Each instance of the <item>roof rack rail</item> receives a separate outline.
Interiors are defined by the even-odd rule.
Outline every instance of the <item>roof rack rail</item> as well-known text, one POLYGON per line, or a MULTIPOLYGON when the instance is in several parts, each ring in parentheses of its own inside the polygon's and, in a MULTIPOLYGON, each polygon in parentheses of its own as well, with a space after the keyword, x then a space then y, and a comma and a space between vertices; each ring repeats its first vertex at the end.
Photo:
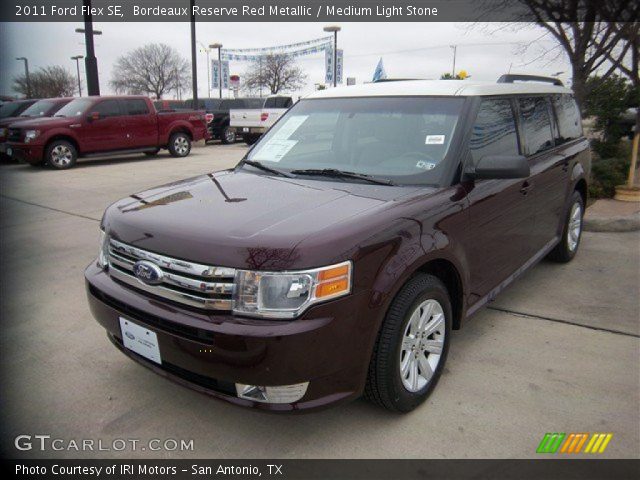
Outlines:
POLYGON ((533 81, 551 83, 558 86, 564 86, 561 80, 557 78, 540 76, 535 75, 517 74, 503 74, 497 81, 497 83, 513 83, 516 81, 533 81))
POLYGON ((393 82, 402 81, 414 81, 421 80, 423 79, 413 78, 387 78, 383 79, 378 79, 372 82, 373 83, 393 82))

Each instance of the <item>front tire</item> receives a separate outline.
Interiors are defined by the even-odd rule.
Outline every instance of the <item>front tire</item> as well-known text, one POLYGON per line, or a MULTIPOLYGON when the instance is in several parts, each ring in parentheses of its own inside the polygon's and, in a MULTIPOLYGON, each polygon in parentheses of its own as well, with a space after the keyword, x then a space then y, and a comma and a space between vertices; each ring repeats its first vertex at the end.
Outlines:
POLYGON ((72 168, 77 163, 78 154, 74 145, 65 140, 55 140, 48 145, 46 149, 44 163, 54 169, 62 170, 72 168))
POLYGON ((172 134, 169 140, 168 148, 169 152, 173 157, 177 157, 181 158, 189 155, 191 148, 191 140, 189 136, 185 133, 181 132, 176 133, 172 134))
POLYGON ((572 260, 575 256, 578 250, 580 244, 584 211, 584 202, 582 196, 576 191, 573 192, 570 205, 565 221, 561 240, 555 248, 549 253, 548 258, 553 261, 561 263, 566 263, 572 260))
POLYGON ((399 412, 409 412, 425 401, 437 383, 445 363, 450 341, 452 311, 448 291, 442 282, 436 276, 420 274, 412 278, 401 290, 393 301, 379 332, 371 361, 364 396, 369 400, 389 410, 399 412))
POLYGON ((231 144, 235 143, 237 139, 235 131, 228 126, 223 129, 221 137, 221 142, 224 144, 231 144))

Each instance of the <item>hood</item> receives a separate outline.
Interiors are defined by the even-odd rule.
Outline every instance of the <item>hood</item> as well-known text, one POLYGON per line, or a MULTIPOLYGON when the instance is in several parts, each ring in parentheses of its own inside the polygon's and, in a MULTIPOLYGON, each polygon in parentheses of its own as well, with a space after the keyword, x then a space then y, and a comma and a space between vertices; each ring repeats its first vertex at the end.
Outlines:
POLYGON ((45 117, 23 118, 16 117, 9 125, 13 128, 35 128, 42 127, 46 128, 63 127, 73 123, 77 123, 79 120, 69 117, 45 117))
POLYGON ((0 119, 0 127, 5 128, 3 127, 7 127, 11 124, 22 120, 26 120, 29 118, 27 117, 21 117, 17 116, 19 117, 8 117, 0 119))
POLYGON ((340 226, 364 215, 374 215, 378 208, 415 191, 417 187, 400 186, 396 187, 337 181, 324 181, 275 177, 238 170, 205 175, 148 190, 131 196, 112 205, 105 214, 103 224, 111 237, 140 248, 174 257, 212 265, 240 268, 284 269, 301 267, 301 255, 297 248, 304 239, 319 234, 335 233, 336 240, 340 235, 340 226))

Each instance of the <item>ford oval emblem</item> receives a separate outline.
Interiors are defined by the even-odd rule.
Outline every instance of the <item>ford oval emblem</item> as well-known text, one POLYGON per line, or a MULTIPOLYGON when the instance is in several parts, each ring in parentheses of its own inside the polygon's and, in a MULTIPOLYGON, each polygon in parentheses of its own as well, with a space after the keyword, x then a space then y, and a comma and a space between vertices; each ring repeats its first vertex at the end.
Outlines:
POLYGON ((136 278, 142 282, 149 285, 156 285, 162 283, 163 275, 163 271, 155 264, 149 261, 144 260, 140 260, 134 264, 133 269, 133 273, 136 278))

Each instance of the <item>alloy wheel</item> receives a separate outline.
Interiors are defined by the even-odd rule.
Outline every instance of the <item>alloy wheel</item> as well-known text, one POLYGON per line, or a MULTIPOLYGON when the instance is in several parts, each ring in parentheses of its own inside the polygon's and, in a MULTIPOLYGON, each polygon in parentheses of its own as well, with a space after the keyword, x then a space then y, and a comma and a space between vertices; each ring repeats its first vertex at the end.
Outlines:
POLYGON ((573 252, 576 250, 580 237, 581 233, 582 221, 582 209, 580 204, 577 201, 572 207, 569 218, 569 222, 567 230, 567 244, 570 251, 573 252))
POLYGON ((177 153, 181 156, 183 156, 187 154, 189 147, 189 145, 187 139, 183 136, 179 136, 175 139, 174 144, 174 148, 176 152, 177 153))
POLYGON ((65 145, 57 145, 51 152, 51 156, 50 160, 53 165, 60 167, 66 167, 71 163, 73 158, 73 154, 70 148, 65 145))
POLYGON ((441 358, 444 346, 446 323, 443 309, 438 301, 430 299, 421 303, 412 313, 405 329, 400 350, 400 372, 403 385, 409 392, 415 393, 424 388, 432 378, 441 358))

